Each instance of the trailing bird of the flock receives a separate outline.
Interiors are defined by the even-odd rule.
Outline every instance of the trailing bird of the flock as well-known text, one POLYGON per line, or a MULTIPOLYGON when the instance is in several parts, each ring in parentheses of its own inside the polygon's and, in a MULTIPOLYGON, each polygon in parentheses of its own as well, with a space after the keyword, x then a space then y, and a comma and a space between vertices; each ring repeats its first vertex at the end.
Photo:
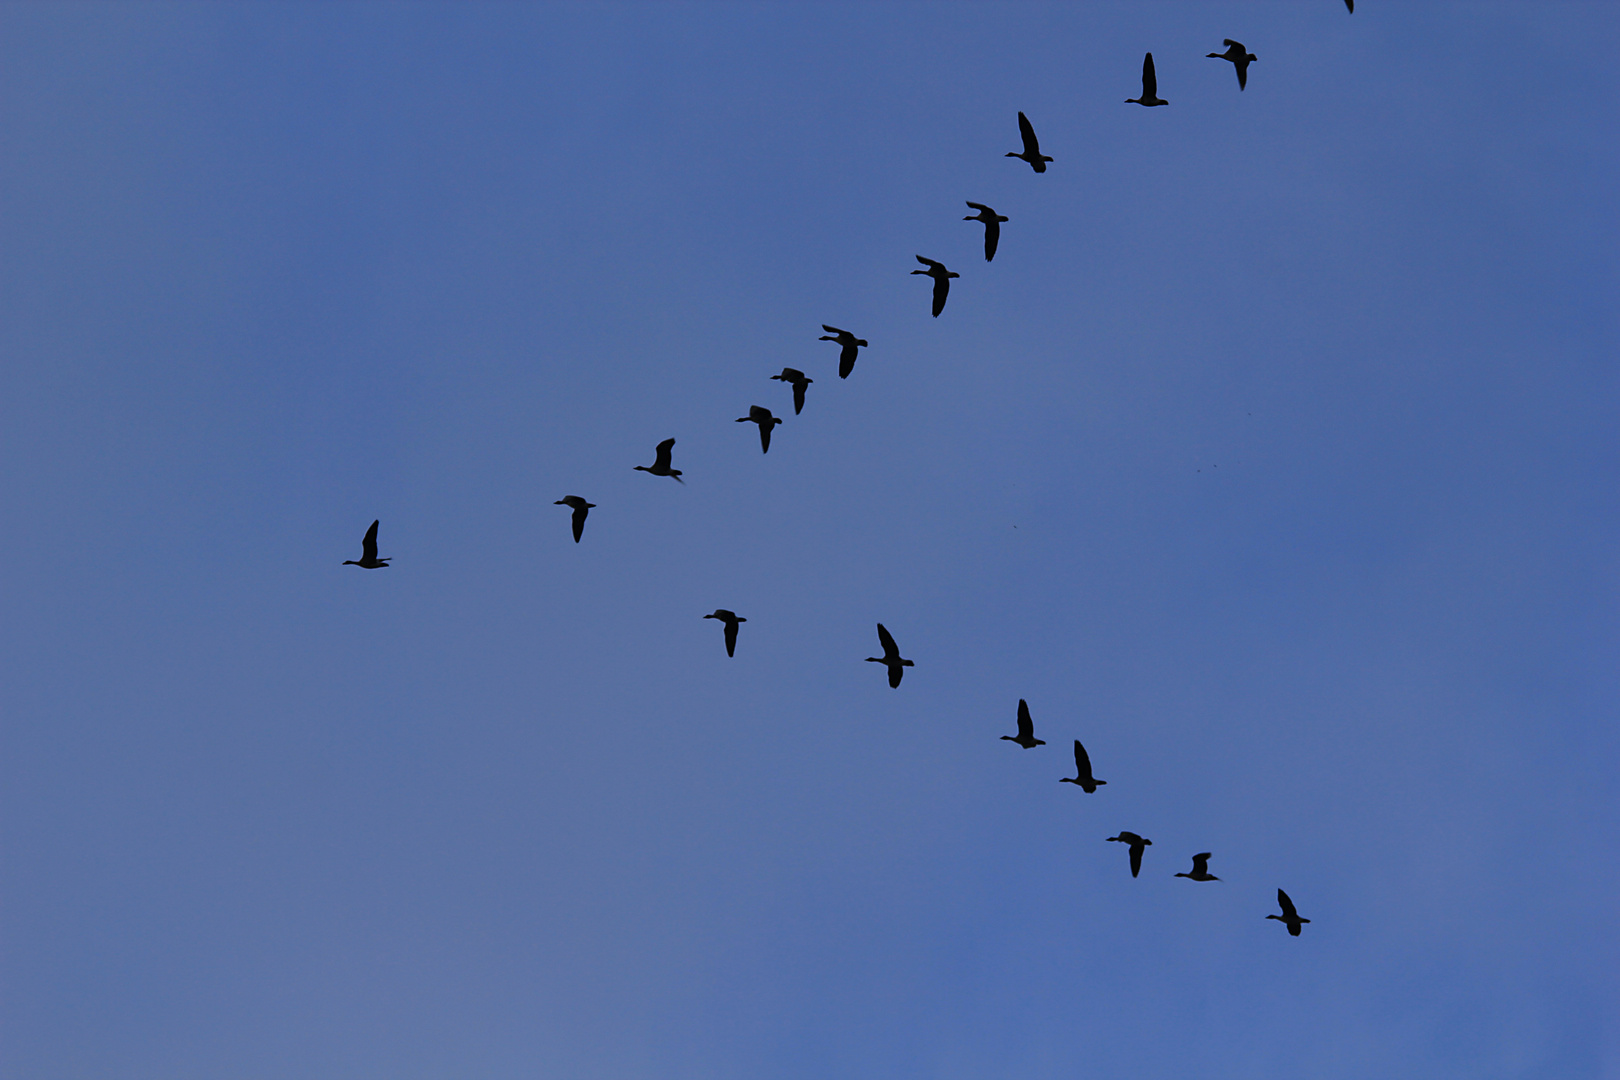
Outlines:
POLYGON ((1235 68, 1240 91, 1246 89, 1247 72, 1249 64, 1259 59, 1253 54, 1247 53, 1246 48, 1242 43, 1230 39, 1226 39, 1222 42, 1228 47, 1224 53, 1207 53, 1207 57, 1227 60, 1233 63, 1235 68))
MULTIPOLYGON (((963 200, 975 213, 961 219, 983 224, 983 255, 987 264, 995 259, 1003 223, 1011 219, 982 201, 963 200)), ((823 335, 818 339, 839 345, 838 378, 847 381, 867 340, 838 327, 822 323, 823 335)), ((902 656, 893 636, 881 622, 875 626, 883 654, 864 659, 885 666, 890 688, 900 688, 905 669, 916 665, 902 656)), ((947 305, 951 280, 962 277, 940 261, 916 255, 923 268, 910 271, 932 279, 932 315, 937 318, 947 305)), ((1039 175, 1056 159, 1043 153, 1031 122, 1022 110, 1017 115, 1023 150, 1004 155, 1025 161, 1039 175)), ((1094 776, 1089 754, 1077 738, 1072 742, 1076 776, 1060 779, 1092 795, 1107 782, 1094 776)), ((1026 699, 1018 699, 1015 734, 998 737, 1029 751, 1046 745, 1046 741, 1035 737, 1032 717, 1026 699)), ((785 422, 769 408, 755 404, 735 422, 757 424, 762 453, 768 453, 774 429, 785 422)), ((795 417, 803 412, 807 389, 815 380, 796 367, 786 366, 768 378, 790 385, 795 417)), ((1240 90, 1246 89, 1248 66, 1257 59, 1242 42, 1227 38, 1224 52, 1205 55, 1233 63, 1240 90)), ((634 470, 682 482, 682 471, 672 467, 673 437, 657 443, 654 464, 633 466, 634 470)), ((1147 52, 1142 63, 1142 95, 1126 102, 1150 107, 1168 104, 1159 96, 1153 53, 1147 52)), ((748 620, 729 609, 719 608, 701 618, 722 622, 726 656, 734 658, 740 624, 748 620)), ((1154 842, 1137 833, 1123 830, 1105 839, 1127 845, 1132 878, 1139 877, 1145 848, 1154 842)), ((364 537, 361 558, 343 563, 367 569, 386 568, 391 560, 377 557, 378 521, 373 522, 364 537)), ((568 495, 554 502, 572 510, 572 534, 576 545, 581 540, 589 511, 597 506, 578 495, 568 495)), ((1291 936, 1299 937, 1301 926, 1311 920, 1300 917, 1287 893, 1279 889, 1277 896, 1282 913, 1265 916, 1286 923, 1291 936)), ((1203 883, 1222 880, 1208 872, 1209 851, 1193 855, 1191 872, 1178 872, 1173 876, 1203 883)), ((1347 9, 1353 12, 1353 0, 1345 0, 1347 9)))

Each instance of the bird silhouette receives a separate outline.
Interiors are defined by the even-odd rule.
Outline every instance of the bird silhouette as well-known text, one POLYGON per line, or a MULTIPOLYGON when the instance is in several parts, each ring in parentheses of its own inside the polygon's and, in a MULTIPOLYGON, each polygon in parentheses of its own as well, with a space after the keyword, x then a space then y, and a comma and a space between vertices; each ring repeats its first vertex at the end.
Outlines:
POLYGON ((1106 785, 1106 781, 1093 778, 1091 762, 1083 746, 1079 740, 1074 740, 1074 754, 1077 773, 1076 778, 1062 778, 1060 782, 1073 783, 1080 787, 1087 793, 1094 793, 1097 787, 1106 785))
POLYGON ((1017 717, 1017 734, 1013 736, 1001 736, 1000 740, 1013 741, 1025 749, 1029 749, 1039 745, 1046 745, 1045 741, 1035 738, 1033 732, 1033 724, 1027 703, 1024 699, 1020 699, 1018 704, 1017 717))
POLYGON ((927 268, 913 271, 910 274, 930 276, 933 280, 932 315, 937 318, 944 308, 949 292, 949 279, 961 277, 958 273, 951 272, 940 262, 920 256, 915 258, 927 268))
POLYGON ((1345 4, 1347 8, 1348 12, 1353 14, 1354 8, 1354 0, 1345 0, 1345 4))
POLYGON ((1272 914, 1265 917, 1285 923, 1291 936, 1300 936, 1301 925, 1312 921, 1299 916, 1294 904, 1286 892, 1279 888, 1277 895, 1279 905, 1282 911, 1282 915, 1272 914))
POLYGON ((387 568, 391 558, 378 559, 377 537, 380 521, 374 520, 364 536, 362 556, 360 560, 345 560, 342 565, 355 565, 366 569, 387 568))
POLYGON ((976 215, 963 217, 965 221, 979 221, 985 224, 984 242, 985 258, 987 262, 992 261, 998 247, 1001 223, 1010 220, 1006 217, 998 215, 996 211, 989 206, 971 201, 966 201, 966 205, 979 211, 976 215))
POLYGON ((1167 101, 1157 96, 1157 84, 1155 68, 1152 53, 1147 52, 1144 59, 1142 73, 1142 97, 1135 99, 1126 99, 1126 103, 1136 103, 1147 107, 1167 105, 1167 101))
POLYGON ((1152 846, 1152 841, 1130 831, 1121 831, 1118 835, 1106 839, 1110 841, 1127 843, 1129 847, 1129 856, 1132 878, 1138 877, 1145 846, 1152 846))
POLYGON ((858 349, 869 344, 866 340, 857 338, 849 331, 823 324, 823 329, 829 332, 817 340, 837 342, 841 347, 839 374, 840 378, 847 378, 852 371, 858 355, 858 349))
POLYGON ((1190 873, 1178 873, 1173 876, 1188 878, 1195 881, 1216 881, 1221 879, 1208 873, 1207 865, 1212 853, 1206 852, 1197 854, 1192 857, 1193 867, 1190 873))
POLYGON ((701 617, 705 619, 716 619, 722 621, 724 625, 724 639, 728 657, 734 656, 739 624, 748 620, 727 609, 717 609, 712 613, 701 617))
POLYGON ((792 385, 795 414, 801 413, 804 404, 806 389, 814 380, 807 377, 802 371, 789 367, 784 367, 780 374, 768 377, 773 380, 786 382, 792 385))
POLYGON ((1241 91, 1246 88, 1246 81, 1248 64, 1257 60, 1256 56, 1247 52, 1245 47, 1242 43, 1229 39, 1224 39, 1223 43, 1228 47, 1225 53, 1208 53, 1207 57, 1228 60, 1234 64, 1241 91))
POLYGON ((1021 110, 1018 114, 1019 127, 1024 149, 1022 153, 1008 152, 1004 156, 1025 160, 1036 173, 1045 173, 1046 163, 1056 159, 1041 154, 1038 140, 1031 124, 1024 113, 1021 110))
POLYGON ((574 541, 579 544, 588 514, 588 510, 597 506, 576 495, 568 495, 562 499, 554 501, 554 505, 565 505, 572 508, 572 525, 574 541))
POLYGON ((772 432, 775 426, 784 423, 782 419, 775 417, 770 409, 756 405, 750 407, 748 417, 737 418, 737 422, 752 422, 758 424, 762 448, 762 452, 768 453, 772 432))
POLYGON ((636 466, 632 468, 636 471, 646 471, 655 476, 666 476, 674 478, 677 482, 684 483, 681 479, 682 471, 671 468, 671 453, 676 441, 673 437, 657 443, 655 461, 652 466, 636 466))
POLYGON ((891 634, 882 624, 878 622, 877 631, 884 654, 882 657, 871 657, 865 658, 867 662, 877 662, 887 666, 889 684, 891 688, 899 688, 902 679, 904 668, 915 666, 913 661, 901 657, 897 646, 891 634))

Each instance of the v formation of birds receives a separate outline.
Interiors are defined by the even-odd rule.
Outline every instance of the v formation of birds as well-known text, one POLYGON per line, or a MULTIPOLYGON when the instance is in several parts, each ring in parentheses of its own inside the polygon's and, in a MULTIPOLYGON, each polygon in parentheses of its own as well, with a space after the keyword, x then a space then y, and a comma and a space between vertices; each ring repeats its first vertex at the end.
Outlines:
MULTIPOLYGON (((899 689, 906 668, 915 667, 914 661, 903 657, 891 632, 880 622, 875 626, 883 656, 865 659, 885 666, 890 688, 899 689)), ((921 268, 910 272, 932 279, 931 314, 941 316, 949 296, 951 280, 962 277, 941 262, 917 255, 921 268)), ((839 378, 849 379, 862 348, 870 344, 850 331, 823 323, 821 340, 839 345, 839 378)), ((966 199, 966 205, 977 212, 962 219, 984 224, 984 258, 987 263, 996 258, 1002 224, 1011 220, 986 204, 966 199)), ((1004 155, 1026 161, 1038 175, 1057 159, 1043 154, 1031 120, 1021 111, 1016 116, 1023 150, 1004 155)), ((1058 781, 1075 785, 1087 794, 1094 794, 1108 782, 1095 777, 1088 753, 1079 738, 1072 742, 1076 775, 1058 781)), ((1224 39, 1225 50, 1205 55, 1233 63, 1240 91, 1246 89, 1249 65, 1259 59, 1239 41, 1224 39)), ((735 422, 757 424, 762 453, 769 453, 773 429, 786 422, 764 406, 754 405, 735 422)), ((1143 57, 1140 97, 1124 99, 1128 103, 1151 107, 1170 104, 1160 97, 1152 52, 1143 57)), ((657 443, 653 465, 634 465, 634 470, 682 482, 682 471, 672 467, 674 437, 657 443)), ((1026 700, 1018 700, 1016 734, 999 736, 1027 750, 1047 744, 1034 736, 1033 720, 1026 700)), ((361 558, 342 563, 366 569, 389 568, 391 558, 378 558, 378 521, 373 521, 363 537, 361 558)), ((768 378, 790 385, 795 416, 803 412, 807 388, 815 381, 796 368, 786 367, 768 378)), ((734 658, 740 624, 749 620, 728 609, 719 608, 701 618, 721 621, 726 656, 734 658)), ((1139 877, 1145 850, 1154 841, 1124 829, 1106 841, 1127 844, 1131 877, 1139 877)), ((554 502, 570 508, 573 542, 581 542, 589 511, 597 505, 578 495, 568 495, 554 502)), ((1289 895, 1279 887, 1276 897, 1281 913, 1264 916, 1283 923, 1295 938, 1310 919, 1301 917, 1289 895)), ((1221 881, 1207 869, 1212 852, 1193 854, 1191 870, 1172 875, 1196 882, 1221 881)), ((1355 0, 1345 0, 1345 7, 1353 14, 1355 0)))

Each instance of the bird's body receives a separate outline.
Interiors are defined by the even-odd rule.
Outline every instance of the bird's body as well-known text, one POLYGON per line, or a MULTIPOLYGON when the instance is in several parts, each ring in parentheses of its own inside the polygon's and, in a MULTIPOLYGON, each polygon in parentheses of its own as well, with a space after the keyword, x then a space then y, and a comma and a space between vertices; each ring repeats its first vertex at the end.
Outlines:
POLYGON ((1212 853, 1206 852, 1193 855, 1193 870, 1189 873, 1178 873, 1173 876, 1188 878, 1195 881, 1216 881, 1221 879, 1208 873, 1208 862, 1212 853))
POLYGON ((672 449, 676 441, 673 437, 657 443, 655 461, 652 466, 633 466, 634 471, 646 471, 655 476, 666 476, 674 478, 677 482, 684 483, 681 479, 682 471, 671 468, 671 461, 672 449))
POLYGON ((378 558, 377 534, 381 520, 374 520, 363 538, 363 548, 361 560, 345 560, 342 565, 355 565, 366 569, 387 568, 391 558, 378 558))
POLYGON ((1001 736, 1000 740, 1013 741, 1022 747, 1028 749, 1041 745, 1046 745, 1045 741, 1034 737, 1032 718, 1027 703, 1024 699, 1020 699, 1018 704, 1017 719, 1017 736, 1001 736))
POLYGON ((978 214, 964 217, 964 221, 981 221, 985 226, 984 247, 986 262, 993 260, 999 243, 1000 223, 1010 220, 1006 217, 998 215, 995 210, 986 205, 966 200, 966 205, 977 210, 978 214))
POLYGON ((768 452, 772 432, 775 426, 784 423, 782 419, 776 418, 768 408, 757 406, 750 406, 749 415, 745 417, 737 418, 737 422, 752 422, 758 425, 763 454, 768 452))
POLYGON ((572 508, 572 529, 575 543, 579 543, 588 514, 588 510, 597 506, 576 495, 568 495, 562 499, 554 501, 554 505, 564 505, 572 508))
POLYGON ((1046 163, 1056 159, 1041 154, 1039 144, 1031 123, 1021 110, 1018 114, 1018 121, 1023 147, 1022 153, 1008 152, 1004 156, 1025 160, 1036 173, 1045 173, 1046 163))
POLYGON ((1059 782, 1074 783, 1087 793, 1094 793, 1097 787, 1106 785, 1106 781, 1094 778, 1088 754, 1079 740, 1074 740, 1074 755, 1077 773, 1076 778, 1062 778, 1059 782))
POLYGON ((914 270, 910 274, 930 276, 933 280, 932 315, 937 318, 941 313, 948 297, 950 279, 960 277, 958 273, 951 272, 940 262, 923 257, 919 255, 916 260, 923 264, 926 269, 914 270))
POLYGON ((814 380, 807 377, 802 371, 789 367, 784 367, 781 373, 770 377, 773 380, 786 382, 792 385, 795 414, 801 413, 804 405, 806 389, 814 380))
POLYGON ((1129 847, 1129 855, 1132 878, 1138 877, 1145 846, 1151 846, 1152 841, 1130 831, 1121 831, 1118 835, 1106 839, 1110 841, 1127 843, 1129 847))
POLYGON ((857 338, 849 331, 823 324, 823 329, 828 333, 817 340, 833 341, 839 344, 841 348, 839 372, 840 378, 847 378, 852 371, 858 356, 858 349, 869 344, 866 340, 857 338))
POLYGON ((1167 101, 1158 97, 1157 88, 1156 73, 1152 53, 1148 52, 1145 56, 1142 72, 1142 97, 1134 99, 1126 99, 1126 103, 1136 103, 1147 107, 1167 105, 1167 101))
POLYGON ((867 662, 877 662, 887 666, 890 688, 898 688, 902 680, 904 668, 915 666, 913 661, 901 657, 895 640, 882 623, 877 623, 877 631, 884 654, 882 657, 871 657, 865 658, 867 662))
POLYGON ((1207 57, 1227 60, 1234 64, 1241 91, 1245 89, 1248 65, 1258 59, 1255 55, 1247 52, 1245 47, 1242 43, 1229 39, 1224 39, 1223 43, 1228 47, 1224 53, 1208 53, 1207 57))
POLYGON ((1265 917, 1285 923, 1291 936, 1300 936, 1301 925, 1312 921, 1299 915, 1295 906, 1286 892, 1279 888, 1277 895, 1279 905, 1282 911, 1282 915, 1272 914, 1265 917))
POLYGON ((748 620, 735 614, 735 612, 725 609, 717 609, 712 613, 701 617, 705 619, 714 619, 722 621, 724 625, 724 639, 728 657, 734 656, 739 624, 748 620))

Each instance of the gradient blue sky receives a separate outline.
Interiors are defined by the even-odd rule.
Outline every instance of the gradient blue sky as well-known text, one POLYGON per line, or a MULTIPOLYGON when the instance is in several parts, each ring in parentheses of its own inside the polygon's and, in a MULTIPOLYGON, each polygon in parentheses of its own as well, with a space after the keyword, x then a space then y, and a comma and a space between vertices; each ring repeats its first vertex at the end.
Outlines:
POLYGON ((1617 5, 1294 1, 1284 3, 716 6, 10 4, 0 8, 0 782, 3 1071, 8 1078, 227 1078, 1559 1078, 1620 1076, 1616 981, 1617 727, 1617 5), (868 663, 881 619, 917 664, 896 693, 868 663), (1044 177, 1007 158, 1022 108, 1057 161, 1044 177), (915 253, 962 272, 944 316, 932 320, 915 253), (984 264, 965 198, 1009 215, 996 263, 984 264), (1091 797, 1058 782, 1079 736, 1109 785, 1091 797), (755 403, 788 415, 767 457, 738 417, 755 403), (1258 54, 1245 94, 1212 52, 1230 35, 1258 54), (1001 741, 1023 696, 1049 746, 1026 752, 1001 741), (1314 921, 1297 940, 1265 918, 1281 885, 1314 921), (872 341, 845 383, 822 321, 872 341), (686 486, 631 471, 672 435, 686 486), (1152 49, 1168 109, 1124 106, 1152 49), (720 605, 749 617, 733 661, 703 613, 720 605), (1154 839, 1140 880, 1106 837, 1123 827, 1154 839), (344 568, 374 517, 391 570, 344 568), (572 492, 599 503, 577 548, 555 499, 572 492), (787 364, 816 378, 802 417, 770 374, 787 364), (1207 849, 1218 885, 1172 878, 1207 849))

